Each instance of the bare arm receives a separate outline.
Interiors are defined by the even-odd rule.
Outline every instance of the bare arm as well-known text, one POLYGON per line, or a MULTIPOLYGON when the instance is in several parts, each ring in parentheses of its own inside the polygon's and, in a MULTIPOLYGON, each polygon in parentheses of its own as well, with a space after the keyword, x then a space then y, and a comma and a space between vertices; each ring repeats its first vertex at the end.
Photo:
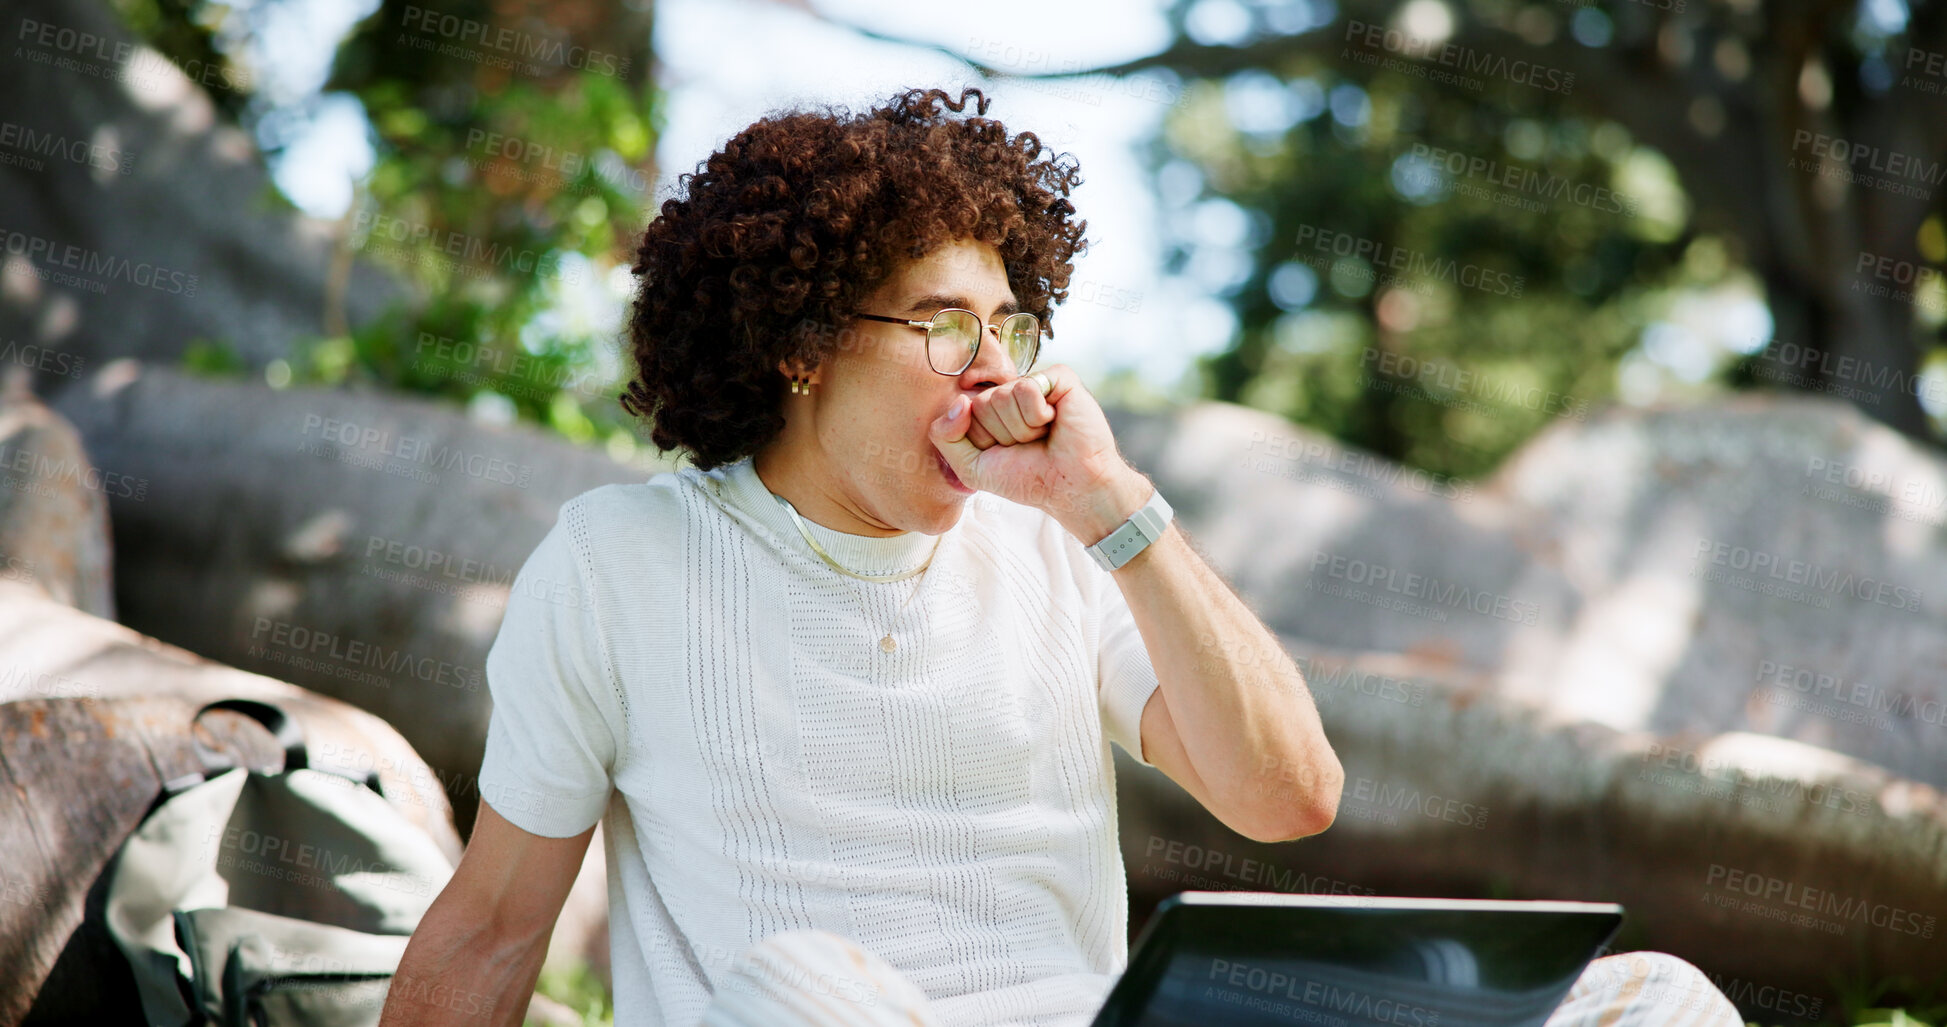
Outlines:
POLYGON ((515 827, 482 800, 471 839, 452 878, 430 906, 410 940, 389 990, 380 1027, 461 1024, 522 1024, 555 922, 580 868, 594 828, 570 838, 548 838, 515 827))
MULTIPOLYGON (((1139 730, 1145 758, 1186 789, 1219 820, 1254 841, 1285 841, 1323 832, 1334 820, 1344 777, 1302 675, 1273 635, 1194 549, 1174 520, 1154 543, 1114 572, 1161 684, 1143 711, 1139 730)), ((1098 493, 1097 509, 1083 509, 1070 518, 1069 529, 1086 544, 1108 534, 1147 500, 1154 485, 1132 468, 1126 468, 1098 493)))

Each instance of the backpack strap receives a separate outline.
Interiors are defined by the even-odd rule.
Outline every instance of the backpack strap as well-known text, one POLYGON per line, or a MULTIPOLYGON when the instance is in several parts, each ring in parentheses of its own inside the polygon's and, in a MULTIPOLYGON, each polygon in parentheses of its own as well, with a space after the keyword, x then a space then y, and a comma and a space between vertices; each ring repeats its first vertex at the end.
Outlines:
MULTIPOLYGON (((273 736, 284 753, 284 768, 285 772, 308 767, 308 752, 301 726, 281 708, 262 701, 236 698, 210 702, 199 709, 192 719, 192 725, 209 711, 221 709, 244 714, 264 726, 273 736)), ((192 733, 194 744, 206 768, 206 773, 235 768, 234 760, 203 745, 192 733)))
MULTIPOLYGON (((270 732, 284 753, 284 772, 309 768, 307 743, 301 725, 281 707, 259 700, 235 698, 210 702, 200 708, 192 718, 192 725, 208 711, 220 709, 240 713, 257 721, 270 732)), ((165 783, 164 798, 238 766, 235 760, 204 745, 191 730, 192 743, 204 766, 203 773, 165 783)), ((375 769, 362 777, 334 769, 318 768, 325 772, 363 784, 379 794, 384 794, 380 776, 375 769)))

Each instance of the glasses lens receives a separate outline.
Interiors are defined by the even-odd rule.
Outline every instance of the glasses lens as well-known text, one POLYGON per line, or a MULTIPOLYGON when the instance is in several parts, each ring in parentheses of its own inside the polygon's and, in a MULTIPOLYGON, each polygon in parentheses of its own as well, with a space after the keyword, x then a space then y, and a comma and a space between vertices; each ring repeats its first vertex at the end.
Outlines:
POLYGON ((934 369, 942 374, 959 374, 969 365, 975 352, 982 329, 979 319, 970 310, 948 309, 939 312, 933 319, 927 337, 929 359, 934 369))
POLYGON ((1026 312, 1017 312, 1004 319, 1000 326, 1000 334, 1018 374, 1028 374, 1037 355, 1040 339, 1040 325, 1036 315, 1026 312))

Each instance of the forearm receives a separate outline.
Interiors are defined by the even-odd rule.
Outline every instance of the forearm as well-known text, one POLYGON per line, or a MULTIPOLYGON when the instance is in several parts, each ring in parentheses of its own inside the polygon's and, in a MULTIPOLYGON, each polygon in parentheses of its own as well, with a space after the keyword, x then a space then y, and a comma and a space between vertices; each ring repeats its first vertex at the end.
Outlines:
MULTIPOLYGON (((1335 814, 1344 775, 1325 735, 1304 677, 1274 636, 1196 551, 1174 520, 1162 536, 1114 573, 1157 675, 1180 746, 1227 822, 1264 825, 1266 833, 1293 836, 1323 831, 1335 814)), ((1075 524, 1076 537, 1090 543, 1108 532, 1111 517, 1126 517, 1148 499, 1152 485, 1131 469, 1130 476, 1104 489, 1103 512, 1075 524)))
POLYGON ((388 992, 380 1027, 406 1027, 410 1025, 521 1025, 546 954, 547 932, 496 930, 491 916, 476 915, 455 902, 443 907, 437 899, 412 936, 388 992))

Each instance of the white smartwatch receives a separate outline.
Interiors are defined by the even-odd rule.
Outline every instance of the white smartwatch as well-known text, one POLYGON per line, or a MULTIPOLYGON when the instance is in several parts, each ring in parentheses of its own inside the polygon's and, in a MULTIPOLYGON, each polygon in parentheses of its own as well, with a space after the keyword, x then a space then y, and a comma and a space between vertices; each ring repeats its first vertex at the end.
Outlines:
POLYGON ((1162 496, 1159 488, 1153 488, 1152 495, 1142 508, 1106 537, 1085 548, 1094 561, 1105 570, 1114 571, 1127 563, 1162 535, 1173 516, 1173 510, 1162 496))

